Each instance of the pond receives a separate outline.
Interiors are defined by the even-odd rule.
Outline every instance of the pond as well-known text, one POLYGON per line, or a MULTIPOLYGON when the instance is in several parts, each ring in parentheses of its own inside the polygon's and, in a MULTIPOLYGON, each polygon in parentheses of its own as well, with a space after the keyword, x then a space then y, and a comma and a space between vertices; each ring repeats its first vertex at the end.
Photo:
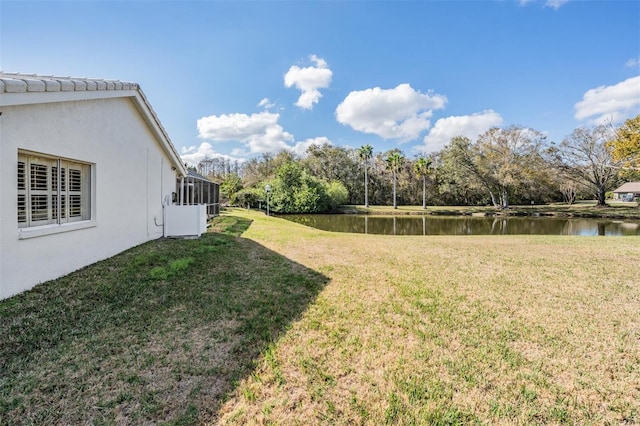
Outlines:
POLYGON ((373 234, 395 235, 551 235, 606 236, 640 236, 640 221, 623 220, 543 217, 492 217, 458 216, 394 216, 354 215, 285 215, 284 219, 326 231, 373 234))

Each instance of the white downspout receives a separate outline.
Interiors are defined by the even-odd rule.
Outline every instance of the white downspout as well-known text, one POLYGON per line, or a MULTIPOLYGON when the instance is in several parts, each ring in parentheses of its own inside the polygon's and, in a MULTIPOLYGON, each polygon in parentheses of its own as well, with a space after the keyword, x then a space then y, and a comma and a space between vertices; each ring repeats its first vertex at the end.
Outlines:
POLYGON ((150 187, 149 164, 150 161, 149 156, 149 148, 147 148, 146 151, 146 190, 145 194, 146 208, 146 223, 147 239, 150 235, 150 205, 149 207, 150 190, 149 185, 150 187))
POLYGON ((165 158, 161 157, 160 182, 161 181, 161 196, 162 218, 162 238, 166 237, 166 224, 165 199, 163 189, 163 177, 164 163, 164 159, 165 158))

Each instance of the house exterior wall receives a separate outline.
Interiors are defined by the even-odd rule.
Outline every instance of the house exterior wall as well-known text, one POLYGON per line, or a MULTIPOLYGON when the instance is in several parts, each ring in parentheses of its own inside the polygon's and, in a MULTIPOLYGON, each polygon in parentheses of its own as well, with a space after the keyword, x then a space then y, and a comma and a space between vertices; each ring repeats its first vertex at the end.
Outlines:
POLYGON ((31 288, 41 282, 59 277, 94 262, 107 258, 131 247, 163 236, 163 201, 171 199, 171 193, 175 190, 176 172, 171 169, 173 164, 135 105, 131 97, 7 106, 3 106, 0 118, 0 200, 0 300, 31 288), (64 232, 55 232, 63 228, 59 225, 47 225, 41 235, 33 229, 19 229, 17 221, 17 160, 19 150, 51 155, 92 164, 91 177, 92 219, 64 232))
POLYGON ((616 200, 632 201, 636 198, 640 198, 640 180, 635 182, 627 182, 612 192, 614 192, 613 198, 616 200))

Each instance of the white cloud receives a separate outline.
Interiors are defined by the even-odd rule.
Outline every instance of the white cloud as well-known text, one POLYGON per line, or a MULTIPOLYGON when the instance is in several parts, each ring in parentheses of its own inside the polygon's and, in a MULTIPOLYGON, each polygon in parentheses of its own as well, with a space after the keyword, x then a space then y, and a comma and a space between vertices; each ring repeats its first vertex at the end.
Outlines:
POLYGON ((200 162, 206 159, 216 158, 217 157, 242 162, 243 159, 218 153, 214 150, 212 145, 207 142, 202 142, 199 147, 191 146, 187 148, 183 147, 181 150, 181 158, 183 162, 191 166, 197 167, 200 162))
POLYGON ((545 3, 545 7, 550 7, 556 10, 569 1, 567 0, 547 0, 545 3))
POLYGON ((310 60, 315 63, 318 68, 326 68, 327 66, 327 62, 323 59, 318 57, 318 56, 314 54, 310 56, 310 60))
POLYGON ((427 153, 439 151, 447 145, 453 137, 459 136, 463 136, 473 140, 490 128, 498 126, 502 124, 503 120, 500 114, 492 110, 487 110, 482 112, 469 115, 459 116, 452 116, 439 119, 424 139, 424 144, 414 148, 418 151, 427 153))
POLYGON ((250 155, 249 151, 243 148, 234 148, 236 149, 232 149, 231 154, 232 156, 243 157, 250 155))
MULTIPOLYGON (((544 3, 544 7, 548 7, 552 8, 556 10, 562 6, 570 0, 546 0, 544 3)), ((522 6, 526 6, 527 4, 535 2, 537 0, 519 0, 518 3, 522 6)))
POLYGON ((393 89, 382 89, 377 87, 360 91, 352 91, 336 109, 336 118, 341 124, 348 125, 357 131, 377 135, 385 139, 396 139, 404 141, 412 140, 418 137, 420 133, 430 127, 430 118, 434 110, 443 108, 447 100, 445 96, 431 93, 422 93, 413 89, 409 84, 401 84, 393 89))
POLYGON ((313 145, 321 146, 325 144, 332 145, 334 144, 326 137, 317 137, 315 138, 310 138, 303 141, 297 142, 293 148, 291 149, 293 152, 301 157, 306 157, 306 152, 309 147, 313 145))
POLYGON ((630 58, 625 64, 626 67, 628 68, 632 68, 638 66, 640 66, 640 57, 636 58, 630 58))
MULTIPOLYGON (((216 142, 237 142, 242 145, 231 150, 232 160, 258 153, 277 153, 285 149, 301 156, 305 156, 307 148, 312 145, 333 144, 328 138, 324 137, 311 138, 294 143, 294 136, 287 132, 278 124, 279 114, 265 111, 260 113, 249 115, 236 113, 226 115, 202 117, 197 123, 200 138, 206 139, 216 142)), ((210 142, 204 142, 198 147, 182 148, 182 159, 192 165, 196 165, 205 158, 211 158, 222 155, 215 152, 210 142)))
POLYGON ((287 142, 293 141, 293 136, 287 132, 278 124, 279 114, 265 111, 260 113, 249 115, 238 113, 204 117, 197 121, 197 126, 200 138, 216 141, 233 141, 242 143, 249 153, 277 152, 283 149, 289 149, 287 142))
POLYGON ((263 98, 257 105, 258 107, 262 107, 266 109, 267 110, 275 107, 276 106, 275 103, 272 103, 269 98, 263 98))
POLYGON ((602 86, 589 90, 583 95, 583 99, 574 106, 576 120, 582 120, 589 119, 589 124, 619 123, 625 119, 640 113, 640 75, 626 80, 611 86, 602 86))
POLYGON ((287 88, 294 86, 302 92, 298 100, 295 105, 304 109, 312 109, 314 104, 317 104, 322 96, 319 89, 328 88, 332 78, 332 71, 328 68, 325 60, 314 55, 310 55, 310 60, 315 63, 315 66, 306 67, 302 68, 295 65, 290 67, 284 78, 284 83, 287 88))

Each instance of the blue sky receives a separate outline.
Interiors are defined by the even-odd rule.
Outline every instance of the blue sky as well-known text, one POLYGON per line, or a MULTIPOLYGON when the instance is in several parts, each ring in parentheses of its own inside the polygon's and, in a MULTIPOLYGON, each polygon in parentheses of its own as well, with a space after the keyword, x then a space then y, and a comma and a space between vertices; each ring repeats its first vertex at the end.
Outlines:
POLYGON ((408 156, 440 150, 452 136, 465 135, 473 139, 491 126, 523 125, 545 132, 550 140, 559 142, 577 127, 612 121, 616 124, 640 113, 640 2, 619 0, 597 1, 563 0, 430 1, 105 1, 0 1, 0 68, 6 72, 115 79, 139 83, 185 161, 194 164, 204 158, 220 155, 240 160, 286 148, 302 154, 309 144, 326 142, 351 148, 370 143, 378 153, 398 146, 408 156))

